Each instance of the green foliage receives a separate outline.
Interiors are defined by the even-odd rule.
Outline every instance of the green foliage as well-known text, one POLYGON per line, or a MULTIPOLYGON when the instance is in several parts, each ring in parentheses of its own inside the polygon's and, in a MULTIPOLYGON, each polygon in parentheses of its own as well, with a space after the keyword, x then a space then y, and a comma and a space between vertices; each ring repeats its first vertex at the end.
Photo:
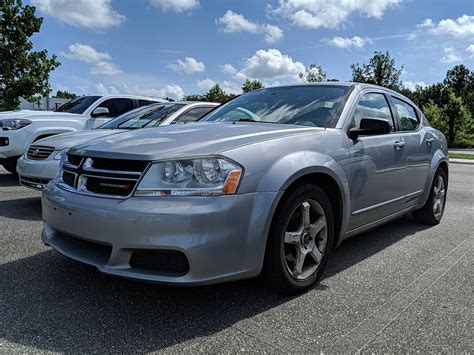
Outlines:
POLYGON ((351 64, 352 74, 352 81, 357 82, 374 84, 396 90, 401 87, 400 77, 402 72, 403 66, 399 69, 396 68, 395 61, 390 55, 388 51, 384 53, 380 51, 381 52, 375 52, 372 58, 371 57, 368 64, 363 64, 362 67, 358 64, 351 64))
POLYGON ((73 93, 67 92, 69 91, 64 91, 58 90, 55 96, 54 94, 54 97, 58 98, 69 99, 73 99, 77 97, 77 95, 73 93))
POLYGON ((35 96, 45 96, 50 93, 48 82, 50 72, 60 65, 55 55, 48 58, 47 50, 33 51, 33 45, 29 38, 34 34, 40 31, 43 19, 35 16, 35 7, 28 5, 24 6, 21 0, 0 0, 0 110, 10 110, 18 107, 20 95, 29 101, 35 96))
POLYGON ((188 101, 199 101, 210 102, 223 103, 237 96, 236 95, 227 93, 216 83, 214 86, 209 89, 209 91, 204 94, 200 95, 196 95, 196 94, 184 96, 183 100, 188 101))
POLYGON ((242 86, 242 92, 245 93, 249 92, 250 91, 259 89, 264 88, 264 87, 263 83, 257 80, 252 80, 246 79, 243 85, 242 86))
POLYGON ((315 64, 312 64, 305 68, 305 73, 299 73, 299 77, 301 81, 309 83, 312 82, 321 82, 326 80, 326 74, 322 67, 315 64))

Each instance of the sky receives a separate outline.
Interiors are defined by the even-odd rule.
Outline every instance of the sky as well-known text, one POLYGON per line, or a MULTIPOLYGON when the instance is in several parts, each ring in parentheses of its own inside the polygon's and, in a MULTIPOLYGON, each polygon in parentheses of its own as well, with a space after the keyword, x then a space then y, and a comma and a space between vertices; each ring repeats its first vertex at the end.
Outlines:
POLYGON ((245 78, 261 80, 267 86, 299 82, 298 75, 307 66, 314 63, 321 66, 327 74, 327 79, 351 80, 351 63, 366 63, 375 51, 389 51, 398 66, 403 65, 402 80, 405 86, 428 85, 442 80, 449 68, 461 63, 474 70, 474 0, 25 0, 37 8, 37 14, 45 19, 40 33, 33 35, 34 50, 47 49, 50 54, 56 54, 62 65, 52 73, 50 81, 53 91, 64 90, 78 94, 94 94, 121 93, 181 99, 183 95, 204 93, 216 82, 229 92, 238 93, 245 78))

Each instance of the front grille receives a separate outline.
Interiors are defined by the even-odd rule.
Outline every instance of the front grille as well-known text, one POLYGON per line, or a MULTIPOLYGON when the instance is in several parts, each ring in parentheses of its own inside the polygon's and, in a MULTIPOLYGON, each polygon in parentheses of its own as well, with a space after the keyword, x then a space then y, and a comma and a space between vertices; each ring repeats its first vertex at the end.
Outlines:
POLYGON ((131 194, 136 184, 137 180, 117 180, 104 178, 94 177, 87 177, 86 184, 86 189, 91 192, 99 194, 121 196, 127 196, 131 194))
POLYGON ((62 178, 63 182, 67 185, 71 187, 75 187, 75 175, 72 173, 65 171, 63 171, 62 178))
POLYGON ((28 149, 27 154, 27 158, 33 160, 44 160, 48 158, 52 153, 54 151, 54 147, 41 146, 37 145, 33 145, 28 149))
POLYGON ((58 244, 64 249, 70 253, 77 255, 86 255, 90 258, 92 258, 96 261, 105 264, 109 259, 112 252, 112 246, 89 241, 71 236, 71 235, 61 233, 60 237, 58 239, 58 244))
POLYGON ((32 183, 45 185, 49 183, 50 180, 48 179, 35 178, 23 176, 20 176, 20 179, 23 181, 32 183))
POLYGON ((177 275, 186 275, 189 271, 189 263, 185 254, 179 251, 171 250, 137 250, 133 252, 130 262, 130 267, 152 272, 160 272, 171 273, 177 275))
POLYGON ((68 153, 68 160, 63 166, 63 185, 67 190, 70 187, 82 194, 99 195, 120 198, 124 198, 131 195, 137 184, 141 175, 146 169, 148 162, 139 160, 109 159, 81 156, 68 153))
POLYGON ((71 154, 67 154, 67 161, 71 164, 75 166, 79 166, 81 164, 83 157, 81 156, 71 154))

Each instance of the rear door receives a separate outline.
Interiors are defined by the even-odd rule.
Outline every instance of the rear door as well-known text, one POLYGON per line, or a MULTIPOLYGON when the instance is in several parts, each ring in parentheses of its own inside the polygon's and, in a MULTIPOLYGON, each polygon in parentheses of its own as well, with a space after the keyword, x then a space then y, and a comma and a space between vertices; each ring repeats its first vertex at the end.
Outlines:
POLYGON ((382 218, 398 212, 404 195, 405 155, 402 138, 396 127, 394 116, 387 97, 384 91, 372 90, 364 90, 360 95, 357 103, 353 110, 352 119, 349 128, 358 128, 362 118, 374 118, 386 120, 392 127, 391 133, 387 134, 368 136, 361 136, 356 140, 348 139, 351 162, 350 195, 351 199, 351 219, 349 225, 350 230, 369 224, 382 218))
POLYGON ((421 118, 414 106, 398 97, 392 96, 391 101, 394 108, 394 112, 398 122, 398 130, 405 144, 406 160, 407 169, 405 178, 404 191, 405 195, 410 195, 406 202, 408 204, 414 204, 424 188, 428 175, 430 164, 433 154, 433 137, 427 136, 427 132, 421 128, 421 118))

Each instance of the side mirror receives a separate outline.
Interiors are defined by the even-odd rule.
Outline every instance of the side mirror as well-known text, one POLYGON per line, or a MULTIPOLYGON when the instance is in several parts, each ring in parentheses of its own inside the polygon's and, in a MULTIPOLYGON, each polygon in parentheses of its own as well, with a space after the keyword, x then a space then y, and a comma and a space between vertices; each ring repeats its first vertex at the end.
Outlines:
POLYGON ((94 109, 91 115, 93 116, 91 117, 102 117, 110 115, 108 114, 110 113, 108 108, 104 107, 98 107, 94 109))
POLYGON ((390 133, 392 129, 389 123, 385 120, 380 119, 376 118, 362 118, 360 122, 360 128, 351 128, 349 131, 349 137, 354 140, 358 139, 359 135, 360 136, 381 135, 390 133))

